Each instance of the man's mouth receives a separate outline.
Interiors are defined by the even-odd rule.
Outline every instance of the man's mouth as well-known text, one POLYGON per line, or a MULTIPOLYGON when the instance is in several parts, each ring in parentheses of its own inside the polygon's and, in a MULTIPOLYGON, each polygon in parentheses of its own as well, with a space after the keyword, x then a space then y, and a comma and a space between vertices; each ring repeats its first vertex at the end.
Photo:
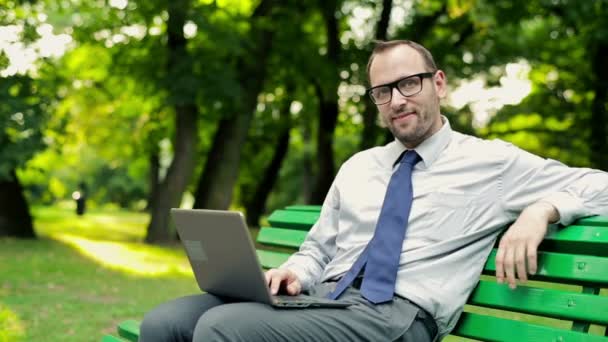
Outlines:
POLYGON ((412 115, 414 115, 417 113, 413 111, 411 112, 407 112, 398 114, 394 116, 392 116, 391 120, 394 121, 401 120, 406 118, 412 115))

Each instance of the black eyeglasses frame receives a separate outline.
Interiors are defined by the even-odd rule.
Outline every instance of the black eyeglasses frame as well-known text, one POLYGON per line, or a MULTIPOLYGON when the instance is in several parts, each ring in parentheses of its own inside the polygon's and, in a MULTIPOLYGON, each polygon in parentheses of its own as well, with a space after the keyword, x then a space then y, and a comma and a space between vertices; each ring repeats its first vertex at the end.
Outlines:
POLYGON ((397 89, 400 94, 405 97, 409 97, 414 96, 418 94, 422 91, 423 87, 423 82, 425 78, 430 78, 435 75, 436 71, 432 72, 428 72, 420 73, 408 76, 397 80, 393 82, 372 87, 368 88, 366 92, 369 96, 374 104, 378 105, 382 105, 391 102, 392 98, 393 89, 397 89), (402 93, 402 92, 397 85, 401 82, 407 79, 414 78, 416 77, 420 79, 420 89, 416 92, 412 94, 407 95, 402 93), (381 103, 377 103, 374 98, 372 94, 372 90, 382 87, 386 87, 390 87, 390 96, 389 100, 381 103))

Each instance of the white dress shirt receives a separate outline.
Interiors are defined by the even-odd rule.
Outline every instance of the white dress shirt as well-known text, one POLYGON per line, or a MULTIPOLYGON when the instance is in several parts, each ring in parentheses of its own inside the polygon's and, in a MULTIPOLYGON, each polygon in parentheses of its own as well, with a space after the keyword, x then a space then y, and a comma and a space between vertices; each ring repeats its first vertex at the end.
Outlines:
MULTIPOLYGON (((565 225, 580 217, 598 214, 608 215, 608 173, 586 168, 572 168, 554 160, 538 157, 501 140, 484 140, 452 131, 447 119, 443 116, 444 126, 415 149, 422 159, 415 167, 412 175, 413 201, 400 261, 395 293, 418 304, 435 317, 441 338, 452 330, 468 297, 475 285, 498 234, 526 207, 540 200, 553 204, 559 212, 561 223, 565 225)), ((311 229, 299 251, 290 257, 280 268, 288 268, 297 274, 304 289, 323 281, 339 279, 348 271, 372 237, 390 178, 396 167, 395 163, 406 148, 396 140, 388 144, 357 153, 342 165, 325 199, 319 219, 311 229)))

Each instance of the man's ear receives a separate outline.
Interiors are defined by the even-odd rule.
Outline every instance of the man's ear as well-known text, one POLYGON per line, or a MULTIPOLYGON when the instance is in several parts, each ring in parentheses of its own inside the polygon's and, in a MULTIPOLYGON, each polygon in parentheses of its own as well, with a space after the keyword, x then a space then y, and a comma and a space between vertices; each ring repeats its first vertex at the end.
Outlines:
POLYGON ((447 78, 445 74, 442 70, 437 70, 433 78, 432 78, 435 88, 437 94, 439 98, 444 99, 447 95, 447 78))

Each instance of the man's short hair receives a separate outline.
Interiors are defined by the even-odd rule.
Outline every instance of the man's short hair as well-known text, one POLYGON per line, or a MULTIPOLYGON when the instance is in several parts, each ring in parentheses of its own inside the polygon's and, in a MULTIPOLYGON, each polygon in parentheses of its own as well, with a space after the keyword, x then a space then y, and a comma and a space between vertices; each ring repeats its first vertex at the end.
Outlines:
POLYGON ((426 48, 419 44, 413 41, 407 40, 393 40, 389 41, 375 41, 375 46, 370 57, 368 61, 367 68, 367 72, 368 82, 370 82, 370 71, 372 63, 376 55, 380 54, 393 48, 402 45, 406 45, 412 48, 418 52, 422 57, 428 70, 424 70, 430 72, 434 72, 438 69, 434 61, 432 54, 426 48))

